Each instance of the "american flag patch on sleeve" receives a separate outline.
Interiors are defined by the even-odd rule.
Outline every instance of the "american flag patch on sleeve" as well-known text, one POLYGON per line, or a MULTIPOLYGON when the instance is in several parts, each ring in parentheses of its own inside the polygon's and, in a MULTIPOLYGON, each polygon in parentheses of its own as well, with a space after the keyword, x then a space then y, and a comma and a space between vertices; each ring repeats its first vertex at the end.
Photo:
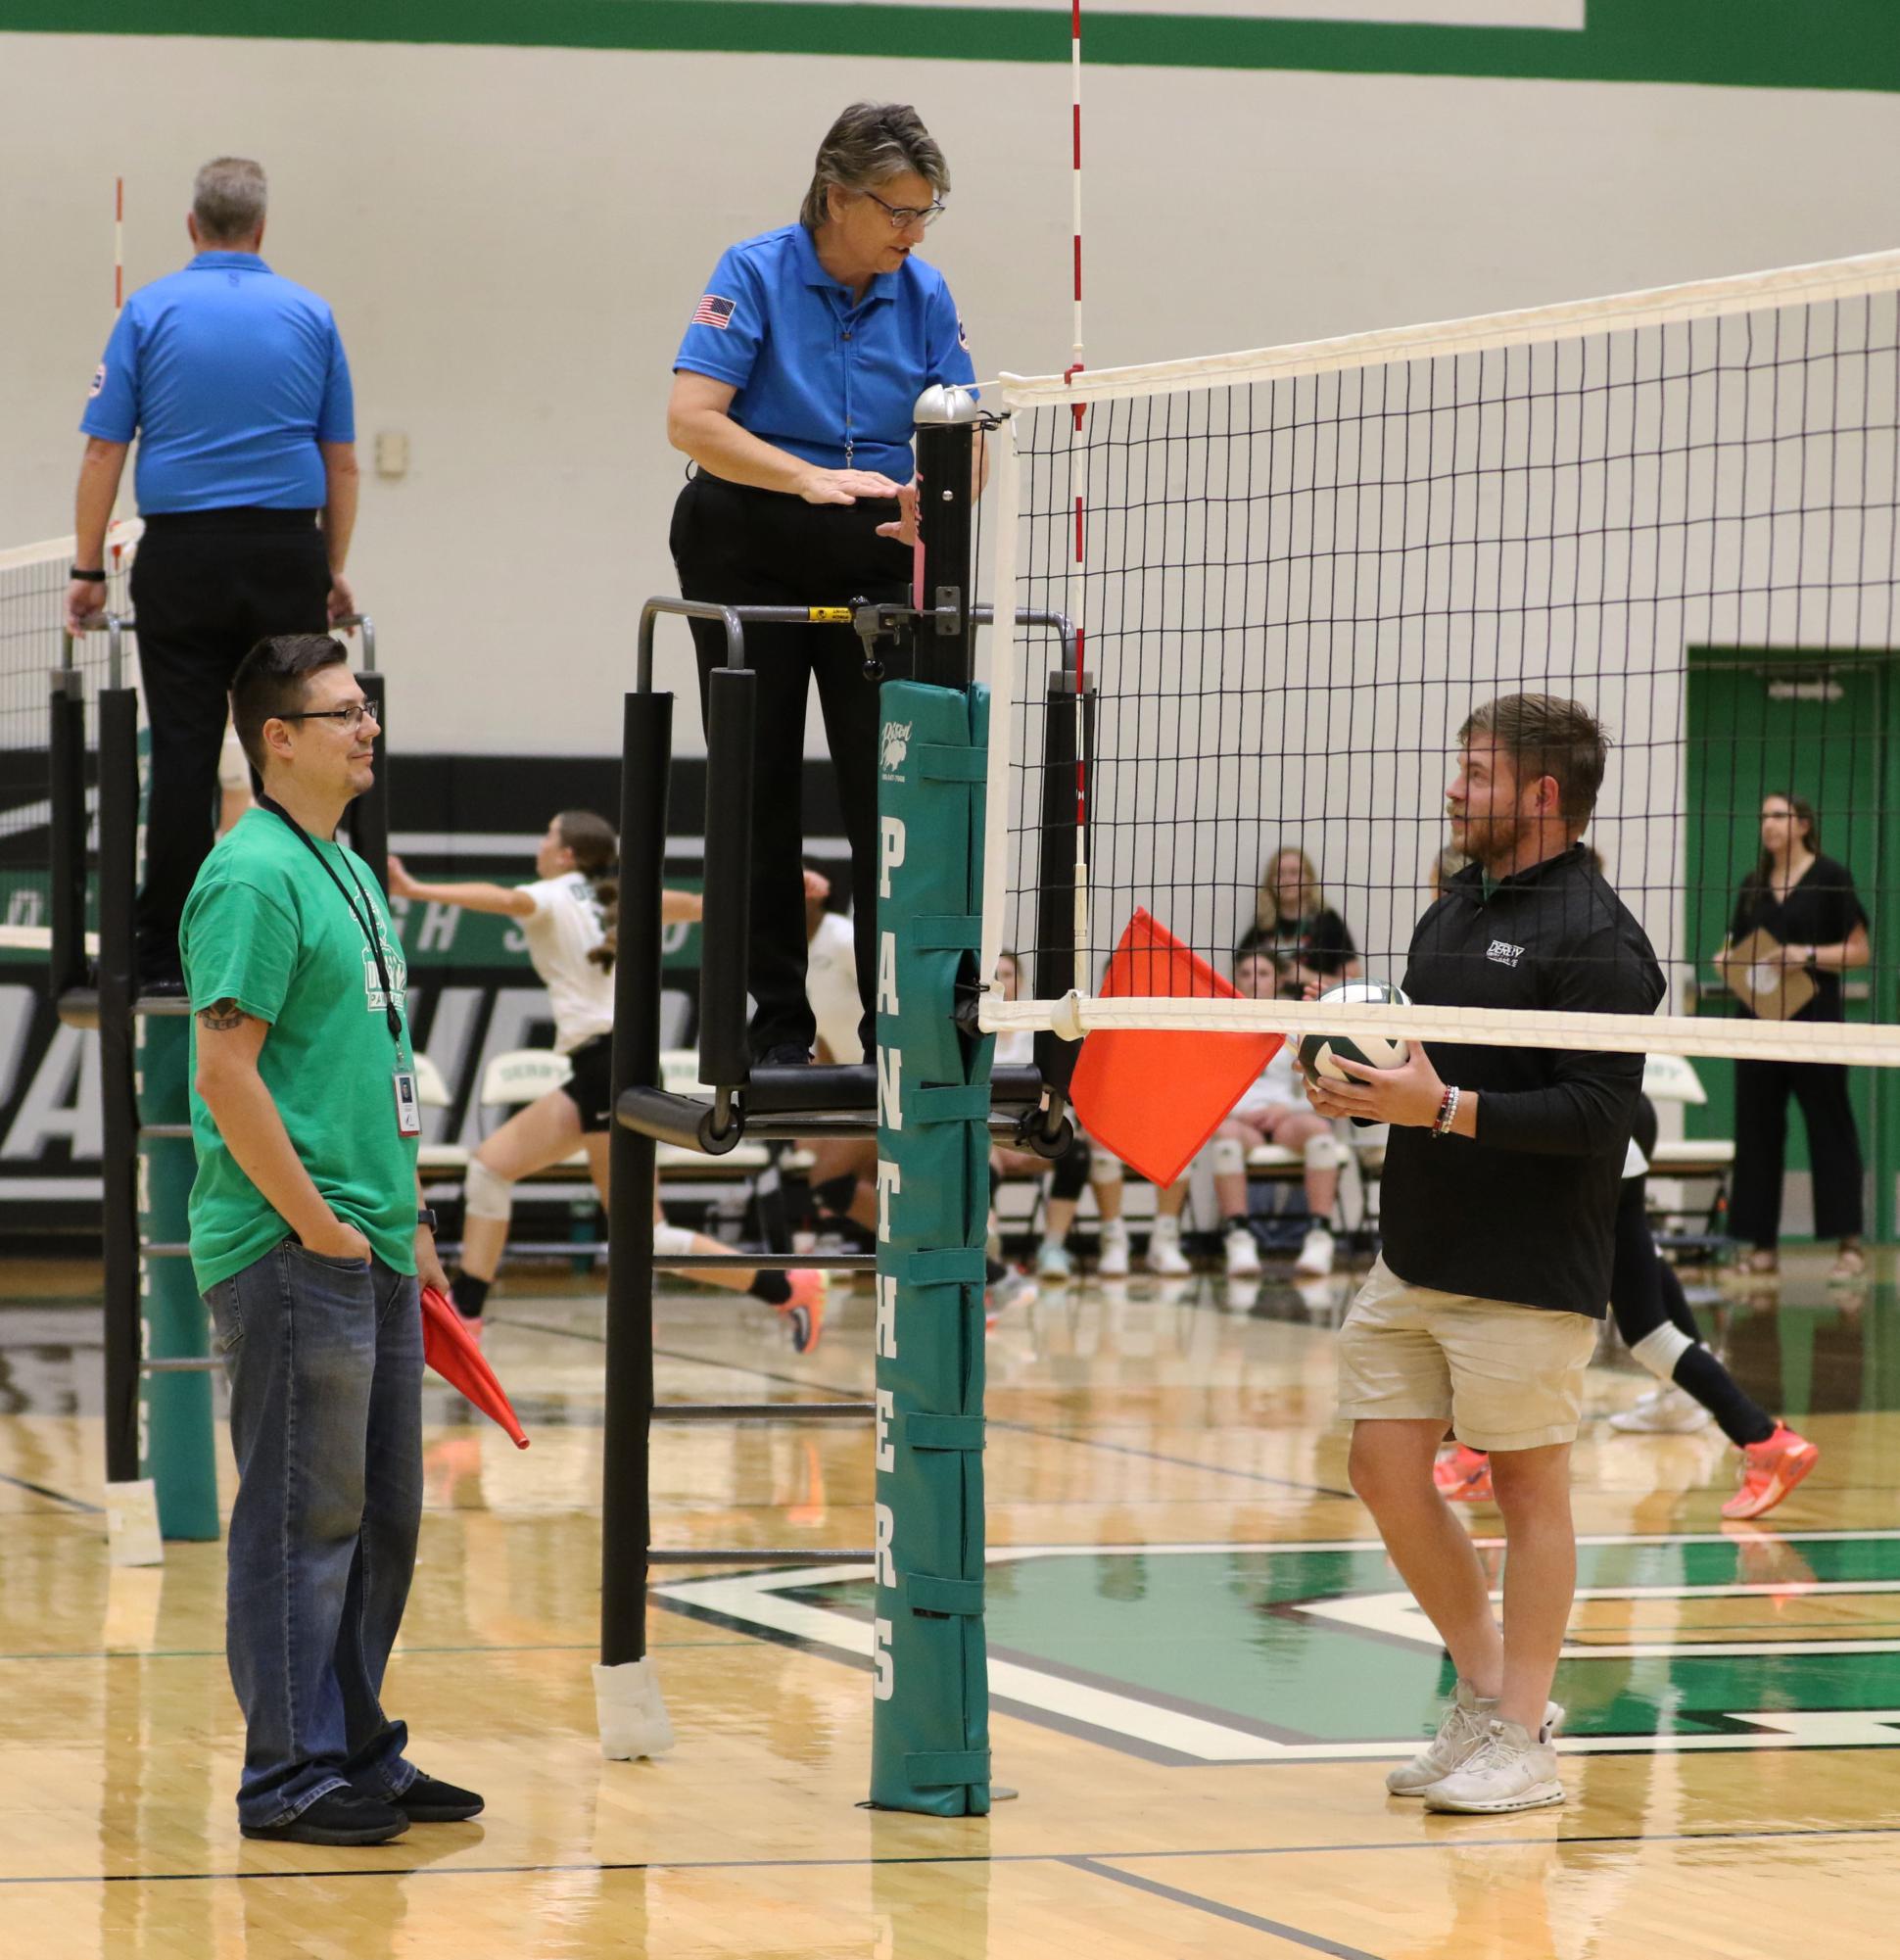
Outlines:
POLYGON ((702 297, 692 317, 692 324, 709 326, 723 331, 729 328, 736 305, 733 299, 708 294, 702 297))

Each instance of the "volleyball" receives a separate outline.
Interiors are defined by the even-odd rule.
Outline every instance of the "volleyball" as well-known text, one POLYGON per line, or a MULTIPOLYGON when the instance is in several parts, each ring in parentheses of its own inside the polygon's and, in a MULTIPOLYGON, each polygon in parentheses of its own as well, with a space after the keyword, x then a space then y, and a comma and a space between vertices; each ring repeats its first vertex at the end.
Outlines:
MULTIPOLYGON (((1299 1059, 1307 1074, 1348 1083, 1357 1079, 1335 1065, 1340 1058, 1377 1069, 1393 1069, 1404 1064, 1409 1051, 1405 1040, 1363 1033, 1350 1037, 1315 1033, 1306 1036, 1299 1045, 1299 1059)), ((1321 994, 1319 1002, 1410 1004, 1407 996, 1399 988, 1384 982, 1359 980, 1344 983, 1321 994)))

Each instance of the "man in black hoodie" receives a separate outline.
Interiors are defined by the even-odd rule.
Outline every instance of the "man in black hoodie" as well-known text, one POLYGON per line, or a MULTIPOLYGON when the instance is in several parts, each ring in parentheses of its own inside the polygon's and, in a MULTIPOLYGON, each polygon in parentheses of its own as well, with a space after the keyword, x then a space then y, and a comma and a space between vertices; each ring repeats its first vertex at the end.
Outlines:
MULTIPOLYGON (((1341 1330, 1341 1411, 1354 1419, 1350 1473, 1401 1575, 1442 1637, 1459 1672, 1455 1699, 1432 1745, 1387 1779, 1394 1794, 1421 1794, 1431 1809, 1495 1813, 1562 1800, 1552 1738, 1563 1711, 1548 1698, 1576 1583, 1568 1461, 1581 1411, 1583 1378, 1608 1300, 1618 1189, 1642 1077, 1641 1054, 1415 1042, 1403 1067, 1380 1072, 1348 1064, 1354 1087, 1309 1077, 1306 1090, 1318 1111, 1392 1124, 1382 1191, 1383 1250, 1341 1330), (1470 1539, 1433 1485, 1433 1460, 1448 1424, 1473 1449, 1488 1449, 1508 1546, 1502 1629, 1470 1539)), ((1417 1005, 1648 1016, 1662 999, 1664 980, 1646 936, 1580 845, 1604 775, 1607 737, 1577 702, 1518 693, 1480 706, 1461 728, 1457 773, 1447 793, 1452 841, 1473 860, 1417 925, 1403 987, 1417 1005)))

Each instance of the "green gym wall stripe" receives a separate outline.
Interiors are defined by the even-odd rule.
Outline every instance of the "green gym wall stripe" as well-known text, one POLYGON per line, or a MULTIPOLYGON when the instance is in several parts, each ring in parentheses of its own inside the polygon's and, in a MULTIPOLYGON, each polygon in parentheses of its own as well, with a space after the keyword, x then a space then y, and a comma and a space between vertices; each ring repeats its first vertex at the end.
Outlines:
MULTIPOLYGON (((1308 71, 1900 92, 1900 5, 1894 0, 1588 0, 1585 29, 1468 27, 1114 13, 1087 20, 1085 49, 1090 64, 1308 71)), ((308 0, 294 9, 264 0, 0 0, 0 30, 749 53, 1054 63, 1069 59, 1067 9, 825 4, 825 0, 308 0)))

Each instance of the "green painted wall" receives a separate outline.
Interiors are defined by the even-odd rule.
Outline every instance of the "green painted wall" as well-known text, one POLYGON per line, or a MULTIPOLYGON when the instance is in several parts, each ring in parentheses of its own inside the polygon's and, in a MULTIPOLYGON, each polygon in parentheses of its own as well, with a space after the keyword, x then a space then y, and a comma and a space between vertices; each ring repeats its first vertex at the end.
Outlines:
MULTIPOLYGON (((1583 31, 1109 14, 1087 19, 1084 43, 1090 64, 1310 71, 1900 92, 1900 4, 1879 0, 1590 0, 1583 31)), ((991 62, 1055 62, 1069 59, 1068 12, 1055 8, 824 4, 824 0, 307 0, 297 9, 260 0, 0 0, 0 30, 51 33, 119 33, 956 59, 991 62)))

